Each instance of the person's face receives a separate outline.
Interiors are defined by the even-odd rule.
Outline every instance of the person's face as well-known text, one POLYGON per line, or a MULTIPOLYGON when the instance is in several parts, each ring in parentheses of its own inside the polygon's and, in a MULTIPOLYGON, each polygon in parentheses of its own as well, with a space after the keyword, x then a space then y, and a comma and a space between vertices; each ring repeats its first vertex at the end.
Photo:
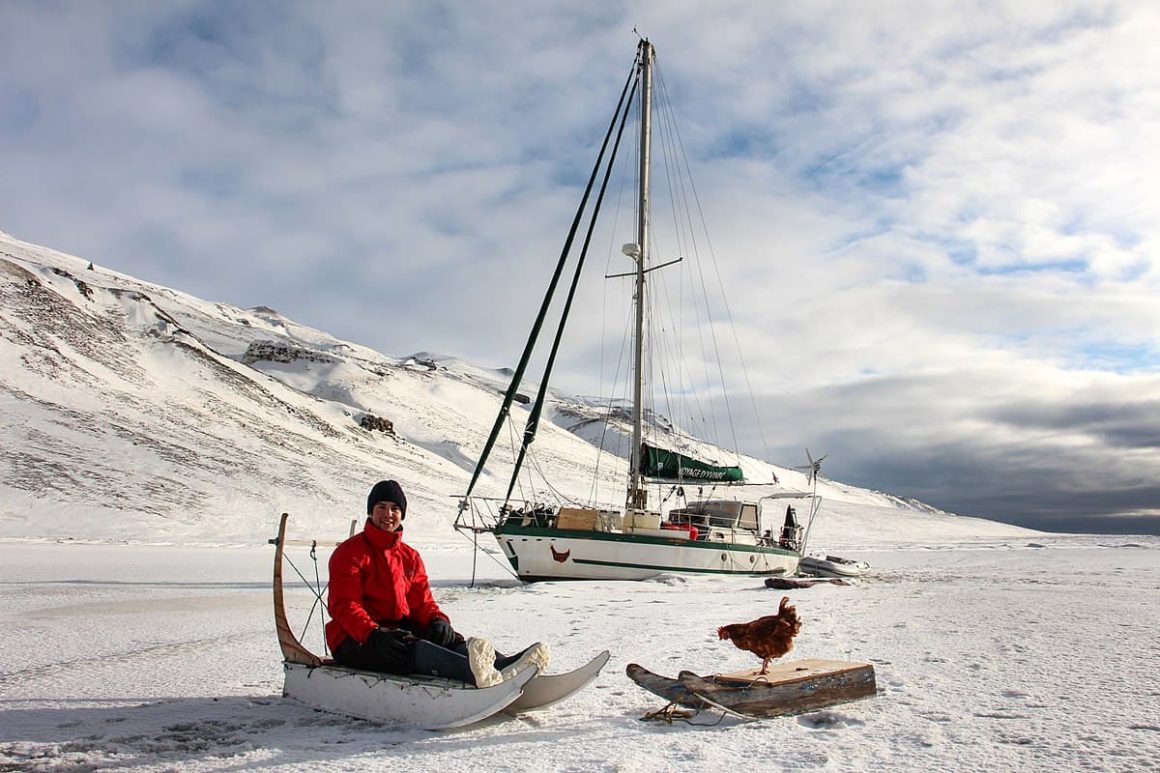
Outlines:
POLYGON ((375 504, 371 512, 371 519, 375 526, 385 531, 392 532, 400 528, 403 515, 401 508, 395 502, 383 501, 375 504))

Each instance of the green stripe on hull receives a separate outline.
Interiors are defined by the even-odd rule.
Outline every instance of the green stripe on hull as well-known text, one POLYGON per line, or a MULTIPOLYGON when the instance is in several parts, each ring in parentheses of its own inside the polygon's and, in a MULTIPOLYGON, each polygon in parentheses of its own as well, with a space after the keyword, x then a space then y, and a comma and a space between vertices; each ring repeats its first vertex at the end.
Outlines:
POLYGON ((671 538, 564 529, 551 529, 542 527, 520 528, 508 528, 501 526, 495 529, 494 536, 575 539, 594 541, 605 541, 668 546, 676 546, 686 548, 797 557, 797 553, 777 547, 696 540, 690 540, 683 538, 671 538))
POLYGON ((573 563, 578 564, 621 568, 644 569, 662 572, 676 572, 683 573, 743 575, 753 576, 766 575, 777 575, 785 573, 785 569, 762 571, 751 571, 716 569, 689 568, 657 565, 641 564, 606 561, 600 561, 588 559, 572 559, 573 563))

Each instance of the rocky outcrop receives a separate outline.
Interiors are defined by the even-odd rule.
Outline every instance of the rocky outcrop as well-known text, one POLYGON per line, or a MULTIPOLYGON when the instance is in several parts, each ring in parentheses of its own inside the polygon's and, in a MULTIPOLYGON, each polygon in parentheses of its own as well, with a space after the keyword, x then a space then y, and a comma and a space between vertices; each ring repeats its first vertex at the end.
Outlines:
POLYGON ((325 364, 335 363, 334 359, 315 350, 290 345, 286 343, 268 340, 259 340, 250 343, 242 357, 242 363, 249 365, 262 361, 288 363, 299 361, 319 362, 325 364))
MULTIPOLYGON (((59 268, 53 268, 52 271, 59 276, 72 280, 80 293, 88 300, 93 300, 93 292, 91 288, 87 283, 64 270, 59 268)), ((92 269, 91 263, 89 268, 92 269)))
POLYGON ((395 438, 395 432, 391 421, 382 417, 375 416, 371 414, 364 414, 359 421, 360 426, 368 430, 383 432, 395 438))

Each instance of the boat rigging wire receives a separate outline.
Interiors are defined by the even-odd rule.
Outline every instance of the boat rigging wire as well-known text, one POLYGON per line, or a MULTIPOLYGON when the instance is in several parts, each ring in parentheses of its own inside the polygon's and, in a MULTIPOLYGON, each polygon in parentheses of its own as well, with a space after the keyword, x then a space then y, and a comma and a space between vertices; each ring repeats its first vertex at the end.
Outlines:
POLYGON ((460 503, 461 512, 469 506, 469 499, 489 456, 504 420, 510 411, 512 401, 523 377, 552 299, 584 211, 604 153, 615 126, 622 104, 636 73, 636 61, 633 65, 623 87, 620 100, 610 122, 601 150, 574 218, 551 280, 521 357, 504 397, 504 401, 474 470, 466 492, 460 503))
MULTIPOLYGON (((674 150, 679 152, 689 179, 693 200, 698 217, 702 224, 701 229, 704 234, 708 252, 720 287, 725 287, 706 222, 703 207, 692 175, 692 171, 679 127, 675 120, 670 120, 674 143, 674 150)), ((768 460, 770 455, 768 446, 751 382, 749 371, 737 332, 735 320, 727 294, 722 293, 722 300, 737 351, 755 419, 764 454, 763 459, 768 460)), ((671 119, 672 110, 663 73, 658 70, 659 89, 665 98, 660 101, 668 110, 667 114, 671 119)), ((730 410, 730 423, 732 427, 732 414, 730 410)), ((727 410, 729 405, 726 397, 727 410)))
MULTIPOLYGON (((505 500, 510 498, 514 486, 528 448, 534 440, 548 389, 551 376, 588 252, 617 155, 637 84, 634 81, 620 118, 620 125, 605 170, 601 185, 593 206, 584 240, 577 258, 571 282, 563 306, 559 322, 544 369, 537 395, 526 425, 519 454, 505 500)), ((601 164, 602 159, 598 159, 597 166, 601 164)), ((604 151, 602 147, 601 158, 604 151)))

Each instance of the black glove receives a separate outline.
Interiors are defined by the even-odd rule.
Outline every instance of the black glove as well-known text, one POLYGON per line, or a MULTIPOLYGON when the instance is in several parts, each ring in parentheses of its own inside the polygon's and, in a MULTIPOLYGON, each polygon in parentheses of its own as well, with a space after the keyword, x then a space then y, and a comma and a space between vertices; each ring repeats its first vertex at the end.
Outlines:
POLYGON ((447 620, 440 617, 435 617, 428 625, 426 638, 433 643, 443 647, 447 647, 455 641, 457 634, 447 620))
POLYGON ((397 671, 405 671, 411 655, 411 635, 406 631, 399 629, 390 629, 380 627, 371 632, 367 640, 366 644, 385 665, 397 671))

